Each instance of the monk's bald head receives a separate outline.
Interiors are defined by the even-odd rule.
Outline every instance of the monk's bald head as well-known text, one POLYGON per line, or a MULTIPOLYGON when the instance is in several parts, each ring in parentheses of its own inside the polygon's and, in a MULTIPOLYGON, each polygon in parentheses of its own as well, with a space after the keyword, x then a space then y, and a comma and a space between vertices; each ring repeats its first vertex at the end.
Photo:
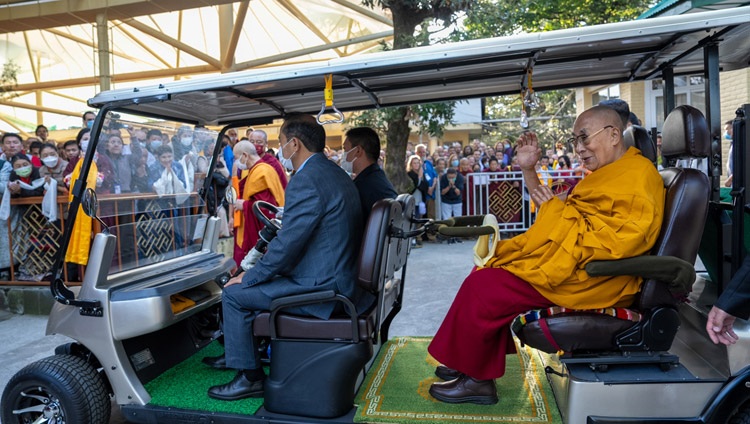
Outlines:
POLYGON ((573 128, 575 143, 574 148, 586 168, 593 171, 615 161, 624 155, 627 150, 622 138, 623 124, 617 112, 607 106, 595 106, 581 113, 576 120, 573 128))
POLYGON ((599 105, 586 110, 580 114, 577 120, 584 120, 594 122, 600 124, 602 127, 610 125, 618 129, 621 135, 624 129, 622 121, 619 114, 613 109, 609 107, 599 105))
POLYGON ((243 153, 247 155, 252 159, 258 159, 258 155, 254 145, 250 141, 246 140, 241 140, 234 145, 233 152, 235 158, 239 158, 243 153))

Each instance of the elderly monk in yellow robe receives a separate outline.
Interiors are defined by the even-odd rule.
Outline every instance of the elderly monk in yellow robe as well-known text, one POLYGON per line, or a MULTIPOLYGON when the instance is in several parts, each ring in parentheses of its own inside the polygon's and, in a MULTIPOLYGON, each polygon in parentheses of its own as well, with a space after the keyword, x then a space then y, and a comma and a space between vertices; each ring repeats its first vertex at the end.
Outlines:
POLYGON ((239 182, 239 195, 234 204, 235 210, 240 212, 240 221, 235 233, 234 259, 238 267, 249 251, 254 247, 258 240, 258 233, 264 226, 253 213, 252 206, 258 200, 266 201, 276 206, 283 206, 285 197, 283 188, 278 175, 272 166, 261 161, 253 144, 246 140, 243 140, 234 145, 233 151, 237 167, 243 177, 239 182))
POLYGON ((524 234, 500 242, 482 267, 471 273, 463 283, 448 313, 428 349, 432 356, 444 365, 438 367, 435 374, 447 381, 432 384, 429 392, 437 400, 452 403, 471 402, 481 404, 492 404, 498 401, 494 380, 504 375, 506 354, 515 353, 510 324, 517 314, 554 305, 579 309, 629 306, 640 288, 641 278, 628 276, 589 277, 583 268, 589 261, 617 259, 647 254, 657 239, 662 220, 665 196, 662 179, 651 162, 635 148, 624 146, 622 138, 622 122, 615 111, 599 105, 582 113, 575 122, 572 143, 584 166, 592 172, 565 195, 555 196, 550 187, 540 183, 534 167, 541 154, 535 133, 525 133, 518 139, 518 159, 530 197, 539 209, 536 221, 524 234))

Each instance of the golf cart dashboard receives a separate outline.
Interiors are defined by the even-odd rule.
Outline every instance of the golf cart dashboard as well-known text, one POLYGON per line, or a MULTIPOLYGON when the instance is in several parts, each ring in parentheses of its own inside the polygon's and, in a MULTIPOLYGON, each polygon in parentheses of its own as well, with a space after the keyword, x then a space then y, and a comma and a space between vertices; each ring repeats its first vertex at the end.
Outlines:
POLYGON ((160 264, 152 270, 131 273, 118 277, 117 282, 110 290, 110 313, 113 321, 121 324, 112 328, 114 339, 122 340, 153 332, 170 326, 179 321, 219 303, 221 299, 221 288, 217 281, 220 277, 228 275, 234 265, 233 261, 218 253, 206 251, 184 257, 172 262, 160 264))

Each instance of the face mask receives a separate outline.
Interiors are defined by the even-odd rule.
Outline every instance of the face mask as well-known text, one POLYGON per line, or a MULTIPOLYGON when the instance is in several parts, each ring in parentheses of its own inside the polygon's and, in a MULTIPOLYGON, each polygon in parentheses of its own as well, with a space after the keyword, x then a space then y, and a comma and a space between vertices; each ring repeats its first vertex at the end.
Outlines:
POLYGON ((237 167, 238 169, 243 171, 248 169, 247 164, 243 162, 240 160, 238 160, 237 163, 237 167))
POLYGON ((58 157, 56 156, 50 156, 42 159, 42 163, 49 168, 52 168, 57 165, 58 161, 58 157))
POLYGON ((280 148, 278 153, 277 156, 281 164, 286 170, 290 172, 294 170, 294 166, 292 161, 291 160, 291 159, 296 152, 292 153, 292 154, 289 158, 285 158, 283 155, 283 148, 291 142, 291 140, 289 140, 285 145, 280 148))
POLYGON ((15 169, 16 174, 20 177, 27 177, 31 175, 32 171, 32 167, 29 165, 27 166, 26 166, 15 169))
POLYGON ((158 148, 162 145, 162 141, 158 140, 155 140, 150 143, 150 147, 152 151, 156 150, 158 148))
POLYGON ((353 174, 353 165, 354 161, 358 158, 355 157, 353 160, 349 161, 347 160, 348 154, 354 150, 354 148, 353 148, 348 151, 344 153, 340 167, 349 174, 353 174))
POLYGON ((181 140, 182 145, 185 146, 191 146, 193 141, 193 138, 191 137, 182 137, 181 140))
POLYGON ((732 136, 731 136, 727 133, 725 131, 724 135, 724 139, 729 140, 727 141, 731 141, 732 140, 732 136))
POLYGON ((455 183, 455 178, 452 178, 450 179, 449 180, 450 183, 455 183))
POLYGON ((455 160, 451 162, 451 166, 454 167, 458 167, 459 163, 459 161, 457 160, 455 160))
POLYGON ((80 144, 81 150, 81 151, 85 153, 87 150, 89 144, 89 140, 81 140, 80 144))
POLYGON ((262 157, 263 156, 265 152, 264 150, 264 146, 262 145, 254 145, 256 150, 257 154, 262 157))
POLYGON ((86 122, 87 128, 91 129, 93 125, 94 120, 90 120, 86 122))

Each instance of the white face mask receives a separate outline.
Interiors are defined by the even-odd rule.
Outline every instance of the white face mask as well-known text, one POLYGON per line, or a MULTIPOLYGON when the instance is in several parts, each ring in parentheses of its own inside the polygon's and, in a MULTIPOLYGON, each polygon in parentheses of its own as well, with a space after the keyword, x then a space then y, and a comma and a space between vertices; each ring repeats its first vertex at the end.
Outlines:
POLYGON ((248 167, 245 163, 238 159, 237 162, 237 167, 238 169, 243 171, 248 169, 248 167))
POLYGON ((294 170, 294 165, 291 159, 296 153, 296 151, 288 158, 284 158, 283 151, 284 147, 290 143, 291 139, 289 141, 280 148, 278 153, 277 156, 281 164, 286 170, 290 172, 294 170))
POLYGON ((82 152, 85 153, 87 150, 89 144, 89 140, 84 140, 82 139, 80 143, 80 147, 82 152))
POLYGON ((353 151, 355 147, 353 147, 353 148, 343 154, 342 160, 340 166, 346 173, 351 175, 353 172, 353 165, 354 161, 358 158, 355 157, 352 161, 347 160, 349 153, 353 151))
POLYGON ((193 141, 193 137, 182 137, 181 140, 182 145, 185 146, 191 146, 193 141))
POLYGON ((56 166, 58 162, 58 157, 56 156, 49 156, 44 158, 43 157, 42 161, 47 168, 52 168, 56 166))

